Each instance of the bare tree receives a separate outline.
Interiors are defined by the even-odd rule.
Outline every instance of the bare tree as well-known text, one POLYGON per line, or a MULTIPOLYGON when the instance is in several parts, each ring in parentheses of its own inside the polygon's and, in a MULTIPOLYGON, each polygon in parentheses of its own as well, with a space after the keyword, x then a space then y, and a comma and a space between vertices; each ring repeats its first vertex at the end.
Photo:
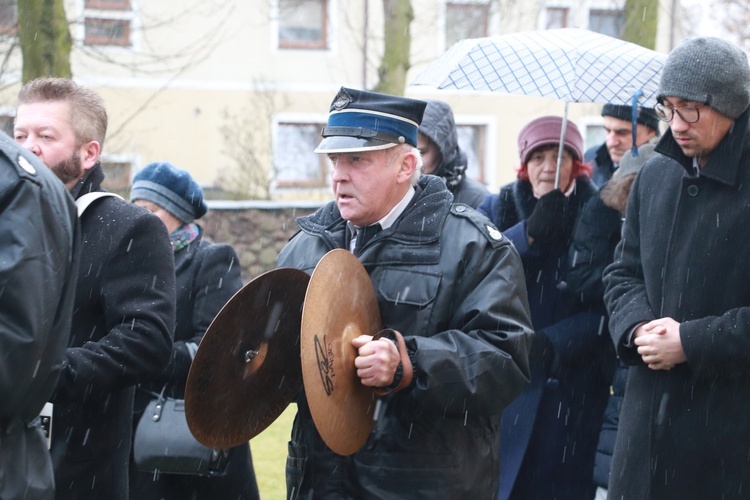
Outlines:
POLYGON ((22 74, 22 81, 26 82, 40 76, 54 76, 71 77, 70 56, 72 42, 62 0, 18 0, 17 6, 18 20, 18 35, 23 59, 22 74))
POLYGON ((407 73, 410 67, 410 54, 411 42, 410 25, 414 18, 414 13, 410 0, 383 0, 384 14, 384 52, 378 71, 379 81, 374 90, 394 95, 403 95, 405 90, 407 73))
POLYGON ((223 153, 231 159, 233 166, 219 170, 218 184, 229 198, 246 199, 270 199, 270 182, 278 171, 268 154, 272 149, 272 139, 269 125, 274 114, 287 107, 288 102, 266 84, 257 81, 247 106, 234 112, 224 110, 224 123, 219 129, 226 145, 223 153))
POLYGON ((736 43, 746 51, 750 51, 750 0, 714 0, 712 4, 712 14, 715 19, 736 43))
POLYGON ((656 37, 658 20, 659 4, 659 0, 626 0, 624 8, 625 16, 625 22, 622 33, 622 39, 645 47, 654 50, 656 46, 656 37))

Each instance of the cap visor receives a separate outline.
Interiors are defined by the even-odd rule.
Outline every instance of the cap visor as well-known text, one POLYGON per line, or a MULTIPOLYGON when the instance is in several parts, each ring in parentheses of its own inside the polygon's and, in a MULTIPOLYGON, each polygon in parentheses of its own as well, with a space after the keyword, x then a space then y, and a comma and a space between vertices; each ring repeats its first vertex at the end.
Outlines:
POLYGON ((323 139, 314 151, 316 153, 338 153, 351 152, 368 151, 386 149, 396 146, 397 144, 391 142, 387 142, 375 139, 369 139, 345 136, 331 136, 323 139))

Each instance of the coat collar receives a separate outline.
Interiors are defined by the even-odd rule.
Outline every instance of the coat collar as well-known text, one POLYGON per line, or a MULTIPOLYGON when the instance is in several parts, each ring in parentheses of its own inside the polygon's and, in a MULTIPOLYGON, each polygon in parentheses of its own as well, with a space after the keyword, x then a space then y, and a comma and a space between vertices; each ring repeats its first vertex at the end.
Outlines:
MULTIPOLYGON (((750 107, 737 118, 727 134, 712 153, 706 164, 700 171, 699 175, 729 185, 736 185, 739 181, 740 172, 748 168, 747 164, 750 153, 750 139, 748 135, 748 122, 750 118, 750 107)), ((655 148, 655 151, 671 158, 678 162, 689 174, 693 176, 693 158, 685 156, 674 138, 670 127, 662 137, 655 148)))
POLYGON ((105 177, 101 164, 97 162, 94 167, 84 174, 77 184, 70 189, 71 195, 75 199, 87 193, 97 191, 101 191, 101 185, 105 177))

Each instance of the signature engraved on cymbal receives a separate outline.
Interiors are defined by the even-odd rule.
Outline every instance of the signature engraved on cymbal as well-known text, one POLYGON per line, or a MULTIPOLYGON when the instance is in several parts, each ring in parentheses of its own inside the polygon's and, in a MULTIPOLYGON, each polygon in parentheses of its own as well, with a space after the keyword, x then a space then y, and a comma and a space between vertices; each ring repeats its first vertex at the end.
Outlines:
POLYGON ((314 335, 314 342, 317 365, 322 384, 327 396, 331 395, 334 389, 333 377, 335 376, 333 365, 334 361, 332 346, 332 344, 328 344, 325 336, 323 336, 322 344, 318 335, 314 335))

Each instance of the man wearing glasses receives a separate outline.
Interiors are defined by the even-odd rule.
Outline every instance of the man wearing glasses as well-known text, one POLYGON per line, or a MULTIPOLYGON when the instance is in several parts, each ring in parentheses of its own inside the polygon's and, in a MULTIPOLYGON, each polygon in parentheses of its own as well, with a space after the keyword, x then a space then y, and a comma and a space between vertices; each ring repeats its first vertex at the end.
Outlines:
POLYGON ((609 486, 611 498, 625 499, 746 498, 750 489, 750 411, 750 265, 746 256, 750 253, 750 148, 749 134, 750 70, 745 52, 722 39, 705 37, 686 40, 669 55, 662 75, 655 112, 670 126, 655 148, 659 154, 644 165, 632 188, 621 240, 615 253, 615 262, 605 270, 605 299, 610 316, 610 329, 620 358, 631 367, 620 421, 609 486))

